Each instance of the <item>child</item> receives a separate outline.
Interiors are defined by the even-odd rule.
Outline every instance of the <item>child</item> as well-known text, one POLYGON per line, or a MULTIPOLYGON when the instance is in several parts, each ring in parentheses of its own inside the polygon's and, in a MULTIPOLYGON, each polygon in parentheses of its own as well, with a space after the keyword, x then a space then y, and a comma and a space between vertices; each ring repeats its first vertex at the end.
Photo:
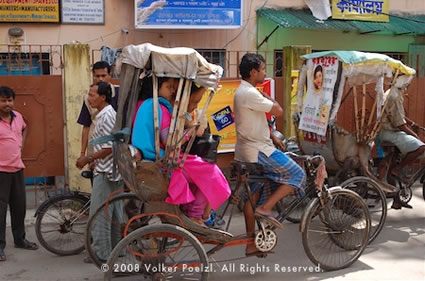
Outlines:
MULTIPOLYGON (((202 218, 205 210, 209 202, 213 209, 217 209, 230 195, 230 188, 224 176, 221 171, 215 164, 206 162, 199 157, 194 155, 188 155, 183 167, 174 169, 171 179, 168 191, 169 195, 166 200, 167 203, 174 204, 186 204, 181 208, 187 215, 199 223, 203 224, 202 218)), ((132 139, 133 145, 142 150, 144 160, 145 159, 155 160, 155 151, 152 102, 152 99, 148 99, 143 102, 136 115, 132 139)), ((162 82, 158 90, 160 109, 160 122, 161 158, 163 155, 169 127, 171 123, 172 111, 171 103, 173 95, 167 87, 166 82, 162 82)), ((188 108, 188 112, 194 111, 206 90, 206 89, 193 83, 192 85, 188 108)))

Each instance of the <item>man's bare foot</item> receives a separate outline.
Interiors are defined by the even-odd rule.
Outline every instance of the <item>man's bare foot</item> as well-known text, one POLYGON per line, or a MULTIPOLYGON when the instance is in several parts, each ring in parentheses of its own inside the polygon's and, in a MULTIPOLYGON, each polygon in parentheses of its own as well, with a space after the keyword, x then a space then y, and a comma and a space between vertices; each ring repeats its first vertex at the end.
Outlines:
POLYGON ((248 244, 246 248, 245 255, 247 257, 254 256, 258 256, 256 257, 262 258, 266 256, 267 254, 260 251, 256 248, 254 244, 248 244))

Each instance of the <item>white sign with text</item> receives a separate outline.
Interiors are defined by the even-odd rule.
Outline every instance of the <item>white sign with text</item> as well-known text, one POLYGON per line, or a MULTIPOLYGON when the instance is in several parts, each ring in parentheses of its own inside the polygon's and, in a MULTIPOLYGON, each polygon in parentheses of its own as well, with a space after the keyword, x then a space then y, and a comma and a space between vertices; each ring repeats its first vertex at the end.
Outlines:
POLYGON ((104 24, 104 0, 61 0, 61 23, 84 24, 104 24))

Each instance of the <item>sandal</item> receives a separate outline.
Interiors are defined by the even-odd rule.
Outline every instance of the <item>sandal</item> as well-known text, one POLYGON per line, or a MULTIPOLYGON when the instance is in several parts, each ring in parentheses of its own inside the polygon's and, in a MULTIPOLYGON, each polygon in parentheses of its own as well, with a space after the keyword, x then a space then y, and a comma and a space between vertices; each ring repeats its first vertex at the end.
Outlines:
POLYGON ((266 214, 260 213, 257 211, 255 211, 255 215, 258 219, 266 221, 270 224, 271 224, 280 229, 283 229, 283 225, 271 214, 266 214))
POLYGON ((39 248, 37 244, 29 241, 25 239, 19 244, 16 244, 15 242, 15 248, 19 248, 29 250, 37 250, 39 248))
POLYGON ((0 263, 2 261, 6 261, 6 256, 3 249, 0 249, 0 263))

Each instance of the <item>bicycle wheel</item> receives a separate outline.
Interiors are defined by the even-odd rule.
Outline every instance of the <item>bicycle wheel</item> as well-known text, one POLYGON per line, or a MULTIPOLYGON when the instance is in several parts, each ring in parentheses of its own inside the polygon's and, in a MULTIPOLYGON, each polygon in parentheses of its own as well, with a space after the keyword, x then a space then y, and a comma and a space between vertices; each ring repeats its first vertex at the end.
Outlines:
POLYGON ((53 253, 61 256, 77 254, 84 250, 84 235, 87 222, 89 215, 89 199, 84 196, 76 194, 60 195, 50 198, 44 207, 37 216, 35 227, 37 239, 44 248, 53 253))
POLYGON ((104 276, 104 280, 113 280, 116 276, 120 280, 130 280, 141 279, 142 277, 149 278, 153 280, 208 280, 209 269, 207 256, 205 250, 202 245, 196 237, 188 231, 178 226, 167 224, 162 224, 158 225, 151 225, 140 228, 132 232, 119 242, 112 252, 107 262, 107 266, 103 265, 102 268, 105 272, 104 276))
MULTIPOLYGON (((311 202, 312 198, 304 198, 304 199, 297 207, 297 208, 292 211, 286 218, 289 221, 293 223, 298 223, 300 222, 302 217, 305 210, 309 204, 311 202)), ((277 210, 279 214, 283 214, 290 204, 298 198, 296 196, 291 194, 280 200, 276 206, 277 210)))
POLYGON ((345 181, 341 185, 341 187, 354 191, 362 197, 368 207, 371 218, 371 233, 369 239, 370 244, 379 234, 384 226, 387 214, 387 208, 386 195, 382 190, 377 182, 367 177, 359 176, 358 177, 354 177, 345 181))
POLYGON ((302 239, 304 248, 307 255, 312 262, 323 269, 328 271, 341 269, 349 266, 359 258, 367 245, 370 231, 370 217, 368 209, 365 203, 359 195, 352 191, 344 189, 330 189, 330 199, 325 199, 324 206, 321 205, 320 200, 316 199, 311 203, 302 219, 302 239))
MULTIPOLYGON (((86 234, 85 245, 88 253, 94 264, 98 267, 108 258, 109 254, 118 242, 122 239, 124 230, 125 227, 130 218, 143 212, 143 202, 133 193, 123 193, 114 196, 102 204, 88 221, 85 236, 86 234), (93 244, 92 236, 96 236, 96 240, 93 244), (99 250, 97 254, 95 248, 99 250)), ((130 230, 131 231, 145 225, 148 218, 145 217, 141 220, 135 220, 132 224, 130 230)))

